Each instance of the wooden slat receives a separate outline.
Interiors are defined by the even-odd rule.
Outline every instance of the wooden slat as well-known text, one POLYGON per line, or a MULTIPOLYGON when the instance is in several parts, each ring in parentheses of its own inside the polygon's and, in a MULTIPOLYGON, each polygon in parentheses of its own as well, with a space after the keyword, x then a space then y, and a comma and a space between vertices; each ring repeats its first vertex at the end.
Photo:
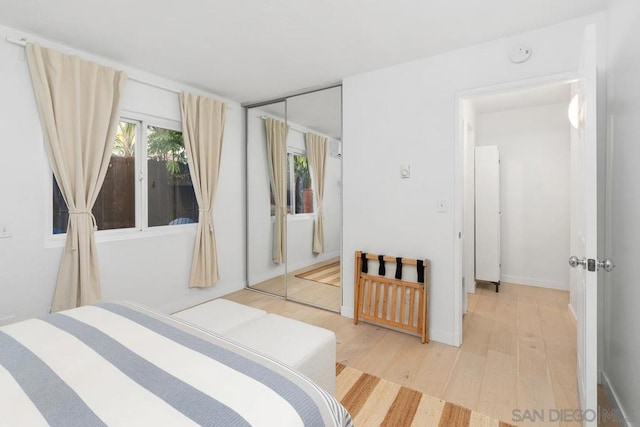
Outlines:
MULTIPOLYGON (((417 266, 417 261, 416 259, 406 258, 402 258, 402 264, 405 265, 410 265, 417 266)), ((366 259, 370 260, 374 260, 378 261, 378 259, 379 259, 377 254, 373 254, 367 253, 366 259)), ((391 262, 396 263, 396 257, 390 256, 384 256, 383 259, 386 262, 391 262)), ((359 251, 358 250, 357 254, 361 254, 363 252, 359 251)))
POLYGON ((360 315, 364 314, 364 303, 363 305, 364 299, 364 295, 366 288, 365 283, 366 285, 366 281, 365 279, 361 279, 359 284, 358 286, 360 297, 360 303, 358 306, 358 312, 360 312, 360 315))
POLYGON ((389 293, 387 288, 382 282, 379 286, 384 287, 384 294, 382 310, 381 317, 386 320, 387 319, 389 300, 389 293))
POLYGON ((374 308, 371 315, 378 316, 379 311, 380 309, 380 295, 383 285, 382 283, 378 284, 380 285, 379 287, 377 282, 372 282, 372 286, 375 290, 376 294, 375 299, 375 303, 374 308))
POLYGON ((392 323, 395 323, 396 316, 397 302, 397 287, 392 285, 391 287, 392 291, 392 304, 391 319, 390 319, 392 323))
MULTIPOLYGON (((409 291, 411 292, 411 296, 409 304, 409 325, 413 326, 414 322, 414 316, 415 304, 414 306, 416 291, 412 289, 409 291)), ((418 321, 418 327, 420 327, 420 323, 418 321)))
POLYGON ((401 291, 400 310, 400 314, 399 321, 400 324, 405 324, 404 318, 405 314, 406 300, 406 286, 399 286, 399 287, 401 291))
POLYGON ((367 314, 371 315, 375 315, 374 307, 373 305, 375 301, 376 290, 375 285, 373 281, 369 280, 368 282, 368 286, 369 294, 367 304, 367 314))

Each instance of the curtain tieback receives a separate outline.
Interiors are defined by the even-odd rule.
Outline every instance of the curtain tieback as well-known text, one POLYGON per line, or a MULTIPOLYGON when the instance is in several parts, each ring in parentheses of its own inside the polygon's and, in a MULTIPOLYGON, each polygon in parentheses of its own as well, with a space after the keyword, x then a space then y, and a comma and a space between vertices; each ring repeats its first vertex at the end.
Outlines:
MULTIPOLYGON (((70 215, 70 219, 72 215, 89 215, 91 219, 94 232, 95 231, 97 231, 97 223, 95 217, 91 211, 69 211, 68 214, 70 215)), ((76 251, 77 249, 76 241, 75 237, 72 241, 71 251, 76 251)), ((77 234, 77 229, 76 232, 77 234)))
POLYGON ((95 217, 91 211, 69 211, 68 214, 71 215, 89 215, 91 219, 94 231, 97 231, 98 227, 97 226, 96 218, 95 217))
MULTIPOLYGON (((210 219, 210 214, 212 213, 212 209, 199 209, 199 213, 201 217, 204 214, 209 216, 210 219)), ((209 221, 209 230, 212 234, 214 230, 213 229, 212 221, 209 221)))

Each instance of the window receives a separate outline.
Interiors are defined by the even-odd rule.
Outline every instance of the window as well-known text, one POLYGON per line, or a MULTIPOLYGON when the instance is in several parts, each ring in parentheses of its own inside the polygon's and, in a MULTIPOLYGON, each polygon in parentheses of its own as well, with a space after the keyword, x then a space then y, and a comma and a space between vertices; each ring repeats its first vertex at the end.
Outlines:
MULTIPOLYGON (((122 119, 119 123, 110 161, 105 179, 92 211, 95 217, 98 230, 131 229, 135 228, 141 230, 151 227, 194 223, 198 221, 198 207, 189 171, 182 132, 167 125, 163 127, 141 121, 122 119), (138 140, 146 140, 146 144, 137 144, 138 140), (146 159, 146 163, 139 159, 146 159)), ((67 233, 68 208, 55 179, 53 179, 53 234, 67 233)))
POLYGON ((288 153, 289 159, 288 163, 290 172, 290 182, 293 182, 293 188, 289 188, 291 194, 292 194, 289 212, 294 212, 295 214, 314 213, 313 198, 313 193, 307 157, 301 154, 288 153))
MULTIPOLYGON (((287 157, 287 211, 290 215, 314 213, 314 201, 311 177, 309 169, 307 157, 302 153, 298 153, 288 152, 287 157)), ((275 200, 271 189, 271 216, 275 216, 275 200)))
POLYGON ((182 132, 149 125, 147 129, 147 166, 148 226, 174 225, 198 222, 198 207, 189 171, 182 132))

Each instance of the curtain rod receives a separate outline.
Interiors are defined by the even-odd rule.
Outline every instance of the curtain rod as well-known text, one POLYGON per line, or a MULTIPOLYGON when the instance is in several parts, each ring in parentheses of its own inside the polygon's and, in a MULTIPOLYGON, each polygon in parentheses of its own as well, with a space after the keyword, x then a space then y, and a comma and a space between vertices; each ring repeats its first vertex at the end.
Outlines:
POLYGON ((8 37, 6 37, 6 41, 13 44, 21 46, 26 46, 26 38, 16 39, 8 37))
MULTIPOLYGON (((166 86, 151 82, 136 77, 128 76, 127 75, 127 79, 134 81, 153 87, 160 89, 178 94, 179 94, 183 91, 175 89, 166 86)), ((26 46, 27 40, 25 36, 19 39, 11 38, 6 36, 6 41, 13 44, 24 47, 26 46)), ((227 104, 227 109, 231 111, 231 109, 227 102, 224 103, 227 104)))

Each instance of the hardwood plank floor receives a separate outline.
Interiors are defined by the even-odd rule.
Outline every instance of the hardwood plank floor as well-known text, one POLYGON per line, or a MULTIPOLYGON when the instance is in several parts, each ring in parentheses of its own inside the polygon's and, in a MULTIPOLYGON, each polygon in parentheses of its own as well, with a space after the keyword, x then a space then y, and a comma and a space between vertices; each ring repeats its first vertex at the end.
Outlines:
MULTIPOLYGON (((508 422, 513 422, 513 410, 544 410, 547 417, 550 409, 579 409, 579 402, 576 378, 576 326, 567 306, 569 299, 568 292, 549 289, 502 283, 498 294, 493 285, 479 282, 475 294, 469 294, 469 311, 463 318, 463 345, 458 348, 435 342, 423 345, 417 337, 365 323, 354 325, 352 320, 328 311, 245 290, 225 296, 225 298, 332 330, 337 334, 337 361, 357 369, 508 422)), ((547 422, 545 426, 561 425, 547 422)))

